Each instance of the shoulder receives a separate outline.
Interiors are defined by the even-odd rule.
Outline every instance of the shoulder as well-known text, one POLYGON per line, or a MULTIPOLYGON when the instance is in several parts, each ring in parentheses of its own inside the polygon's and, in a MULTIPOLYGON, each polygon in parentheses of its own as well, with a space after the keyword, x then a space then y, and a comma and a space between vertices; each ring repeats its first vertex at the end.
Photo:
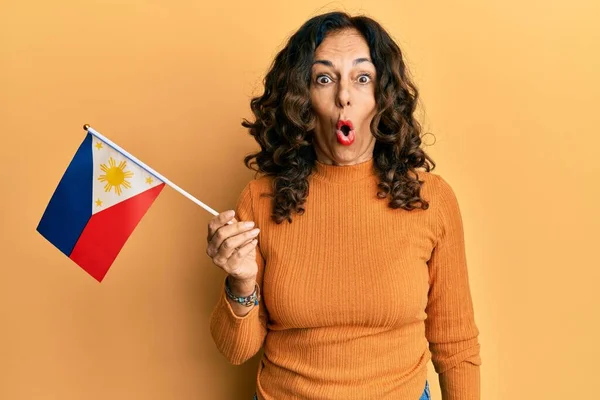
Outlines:
POLYGON ((422 181, 421 196, 428 201, 432 215, 437 225, 442 227, 451 223, 455 223, 461 221, 461 211, 458 199, 455 191, 449 179, 437 173, 422 171, 418 171, 419 180, 422 181))
POLYGON ((456 193, 448 179, 439 174, 419 171, 419 179, 424 182, 422 189, 422 196, 430 202, 430 207, 433 217, 436 222, 436 235, 439 239, 449 232, 454 232, 462 230, 462 219, 461 210, 456 193))
POLYGON ((262 176, 251 179, 247 182, 241 191, 240 198, 249 198, 253 200, 256 200, 261 197, 262 194, 268 194, 272 193, 272 177, 262 176))
POLYGON ((264 176, 251 179, 246 183, 239 194, 236 205, 236 208, 241 217, 247 219, 257 217, 258 214, 262 214, 261 210, 269 207, 271 199, 264 194, 272 194, 272 178, 264 176))
POLYGON ((421 191, 422 196, 427 200, 436 203, 456 200, 456 194, 451 184, 448 179, 438 173, 428 172, 424 170, 417 170, 418 179, 422 182, 421 191))

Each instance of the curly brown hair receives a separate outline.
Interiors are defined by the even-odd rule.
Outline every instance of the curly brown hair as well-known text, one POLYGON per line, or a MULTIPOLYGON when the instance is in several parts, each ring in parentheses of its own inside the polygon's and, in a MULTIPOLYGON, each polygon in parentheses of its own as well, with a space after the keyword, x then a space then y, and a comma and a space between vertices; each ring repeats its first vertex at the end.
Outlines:
POLYGON ((344 12, 331 12, 314 17, 305 22, 277 55, 264 79, 264 93, 252 99, 250 105, 255 118, 254 123, 244 119, 242 124, 260 145, 260 151, 248 155, 243 159, 246 167, 273 178, 273 193, 267 195, 273 198, 272 220, 279 224, 285 220, 292 221, 292 212, 303 215, 305 201, 309 192, 309 178, 315 166, 316 154, 312 143, 315 120, 311 107, 310 96, 310 78, 315 50, 322 42, 327 34, 347 29, 354 29, 361 33, 368 44, 378 78, 375 94, 377 110, 370 127, 372 133, 376 140, 373 156, 374 166, 379 179, 377 196, 381 199, 390 198, 389 207, 410 210, 417 208, 428 209, 429 203, 420 196, 421 183, 415 169, 423 167, 428 171, 435 169, 435 163, 421 148, 421 126, 413 116, 419 96, 418 90, 409 78, 400 48, 378 22, 366 16, 352 17, 344 12))

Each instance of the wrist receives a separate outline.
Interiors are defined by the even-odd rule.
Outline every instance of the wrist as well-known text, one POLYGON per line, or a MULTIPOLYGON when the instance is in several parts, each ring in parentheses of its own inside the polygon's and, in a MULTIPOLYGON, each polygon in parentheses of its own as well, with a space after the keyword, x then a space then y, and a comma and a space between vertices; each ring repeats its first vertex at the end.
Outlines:
POLYGON ((237 296, 244 297, 251 295, 254 292, 256 284, 256 278, 241 280, 227 276, 227 281, 229 288, 233 294, 237 296))
POLYGON ((229 275, 225 281, 225 291, 229 301, 246 307, 250 307, 258 305, 260 300, 260 295, 259 288, 255 280, 250 281, 246 280, 237 282, 237 286, 232 287, 229 275), (251 285, 251 289, 247 289, 247 285, 251 285))

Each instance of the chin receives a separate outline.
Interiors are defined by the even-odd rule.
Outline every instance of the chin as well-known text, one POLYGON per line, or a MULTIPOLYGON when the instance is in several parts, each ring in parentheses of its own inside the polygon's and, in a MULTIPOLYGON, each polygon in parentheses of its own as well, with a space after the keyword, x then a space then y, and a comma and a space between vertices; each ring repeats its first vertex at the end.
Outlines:
POLYGON ((334 149, 331 153, 331 157, 334 164, 338 164, 342 165, 351 164, 357 163, 361 155, 357 150, 353 148, 354 144, 348 147, 343 147, 339 145, 337 146, 342 148, 338 148, 334 149))

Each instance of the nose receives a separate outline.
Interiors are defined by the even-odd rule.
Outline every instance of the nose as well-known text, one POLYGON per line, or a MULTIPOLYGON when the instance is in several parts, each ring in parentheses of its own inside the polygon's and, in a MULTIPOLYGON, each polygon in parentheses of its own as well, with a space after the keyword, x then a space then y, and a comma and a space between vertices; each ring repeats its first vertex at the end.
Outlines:
POLYGON ((349 89, 348 84, 341 80, 338 86, 338 90, 336 96, 336 102, 338 107, 342 108, 346 107, 350 105, 350 93, 349 89))

